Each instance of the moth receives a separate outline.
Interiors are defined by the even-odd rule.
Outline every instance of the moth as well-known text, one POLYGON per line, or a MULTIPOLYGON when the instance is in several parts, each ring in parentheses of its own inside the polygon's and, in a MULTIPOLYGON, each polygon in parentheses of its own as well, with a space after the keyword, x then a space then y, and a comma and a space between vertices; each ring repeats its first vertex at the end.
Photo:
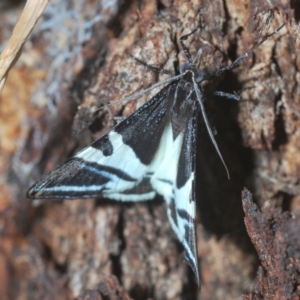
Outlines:
MULTIPOLYGON (((235 60, 232 64, 221 69, 214 74, 210 76, 196 66, 201 56, 201 50, 194 61, 183 41, 198 29, 180 38, 180 43, 185 53, 188 62, 180 66, 180 75, 174 75, 164 71, 169 74, 170 78, 142 92, 126 98, 123 100, 131 100, 156 87, 166 85, 156 95, 134 113, 117 125, 108 133, 58 166, 43 177, 28 190, 27 197, 33 199, 57 199, 92 198, 100 196, 118 201, 144 201, 153 199, 157 195, 162 196, 167 206, 167 215, 171 226, 185 250, 185 258, 191 267, 200 284, 197 254, 197 249, 195 225, 196 209, 195 188, 195 165, 196 155, 195 146, 197 135, 197 119, 201 114, 211 140, 229 176, 228 171, 215 139, 206 114, 203 101, 204 97, 203 91, 200 85, 203 81, 213 81, 215 77, 236 67, 265 41, 279 31, 284 24, 275 31, 264 38, 248 52, 235 60)), ((215 95, 221 96, 238 100, 238 95, 215 91, 215 95)), ((147 67, 157 70, 157 68, 149 66, 144 63, 147 67)))

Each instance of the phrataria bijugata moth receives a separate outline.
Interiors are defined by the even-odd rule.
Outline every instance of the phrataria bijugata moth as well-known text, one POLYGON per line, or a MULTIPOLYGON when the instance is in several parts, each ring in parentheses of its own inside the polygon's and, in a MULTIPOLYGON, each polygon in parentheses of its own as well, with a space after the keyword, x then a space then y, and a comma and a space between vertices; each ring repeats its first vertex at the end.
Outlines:
MULTIPOLYGON (((151 200, 157 195, 162 196, 166 202, 168 219, 174 231, 185 250, 185 257, 200 283, 197 256, 195 221, 195 157, 196 153, 195 149, 197 121, 200 111, 211 140, 228 174, 227 168, 217 145, 206 115, 203 102, 203 92, 199 84, 204 81, 211 81, 217 76, 236 67, 267 39, 273 35, 285 25, 283 25, 274 32, 266 37, 248 52, 234 61, 231 65, 223 68, 214 74, 209 76, 202 70, 197 68, 197 60, 193 61, 189 52, 183 41, 196 30, 180 38, 180 42, 188 61, 180 67, 180 74, 175 76, 167 72, 170 78, 142 92, 126 98, 123 100, 131 100, 152 89, 161 85, 167 85, 151 99, 139 109, 116 126, 108 133, 81 151, 52 170, 31 187, 27 193, 27 197, 32 199, 61 198, 66 199, 103 197, 119 201, 138 201, 151 200)), ((238 95, 215 91, 215 95, 235 99, 239 99, 238 95)), ((200 59, 201 51, 198 56, 200 59)))

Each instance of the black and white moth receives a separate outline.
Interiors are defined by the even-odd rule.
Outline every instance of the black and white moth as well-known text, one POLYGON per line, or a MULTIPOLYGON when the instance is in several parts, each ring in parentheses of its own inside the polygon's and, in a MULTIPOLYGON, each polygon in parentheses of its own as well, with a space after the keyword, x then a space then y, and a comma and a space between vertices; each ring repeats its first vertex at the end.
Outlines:
MULTIPOLYGON (((164 88, 138 110, 116 126, 108 133, 75 155, 58 166, 43 177, 28 190, 27 197, 32 199, 61 198, 69 199, 80 198, 91 198, 99 196, 119 201, 138 201, 151 200, 157 195, 162 196, 166 202, 168 218, 174 231, 185 250, 185 257, 193 270, 196 277, 200 283, 197 255, 195 224, 196 211, 195 196, 195 149, 197 122, 199 111, 204 120, 208 133, 215 148, 228 173, 227 169, 214 137, 205 112, 203 101, 203 92, 199 84, 206 80, 211 81, 217 76, 236 67, 266 40, 282 28, 284 24, 275 31, 266 37, 249 51, 237 59, 230 65, 209 76, 202 70, 197 68, 197 61, 192 61, 191 56, 183 41, 196 30, 180 38, 180 42, 189 62, 180 66, 180 74, 175 76, 167 72, 171 77, 166 81, 156 84, 143 92, 129 97, 124 100, 133 99, 160 85, 167 84, 164 88)), ((236 95, 217 91, 213 94, 234 99, 239 99, 236 95)), ((198 57, 202 54, 200 50, 198 57)))

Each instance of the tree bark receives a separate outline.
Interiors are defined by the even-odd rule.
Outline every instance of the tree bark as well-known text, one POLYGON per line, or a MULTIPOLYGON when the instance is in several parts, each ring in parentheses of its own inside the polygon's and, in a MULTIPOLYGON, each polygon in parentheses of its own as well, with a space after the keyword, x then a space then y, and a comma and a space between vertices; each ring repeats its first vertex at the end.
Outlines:
MULTIPOLYGON (((51 1, 24 48, 19 64, 10 72, 1 100, 3 109, 12 105, 16 113, 13 135, 3 131, 2 136, 13 144, 0 157, 2 174, 1 223, 2 242, 0 246, 0 291, 4 299, 197 299, 246 299, 269 299, 276 294, 291 299, 299 299, 299 247, 289 248, 296 241, 295 232, 299 232, 300 193, 299 118, 300 114, 299 61, 297 54, 299 46, 299 9, 295 2, 271 1, 219 1, 137 0, 102 3, 81 0, 77 1, 51 1), (165 74, 159 74, 148 70, 131 56, 174 73, 178 72, 178 67, 187 61, 179 42, 180 37, 200 27, 186 42, 193 58, 202 48, 201 67, 212 74, 249 50, 265 36, 285 22, 286 26, 262 45, 233 71, 225 74, 215 81, 215 90, 232 93, 236 91, 241 97, 240 102, 219 98, 206 98, 205 105, 212 126, 217 132, 216 139, 230 172, 230 181, 208 137, 203 121, 199 120, 197 147, 197 219, 198 253, 202 289, 198 289, 193 273, 184 261, 183 250, 168 222, 164 201, 158 198, 148 203, 119 203, 103 199, 50 202, 42 201, 30 202, 25 197, 26 189, 46 172, 79 150, 104 134, 116 123, 116 117, 126 117, 157 93, 156 89, 129 103, 114 105, 98 110, 103 105, 117 101, 167 78, 165 74), (249 188, 262 211, 255 207, 248 192, 243 193, 243 205, 240 196, 244 187, 249 188), (271 256, 276 254, 277 265, 264 262, 262 253, 271 256), (262 233, 273 224, 280 224, 266 234, 262 233), (265 202, 272 203, 272 210, 267 210, 265 202)), ((11 26, 8 16, 16 10, 1 11, 2 18, 11 26)), ((7 128, 4 113, 0 126, 7 128)), ((9 34, 4 29, 1 36, 5 37, 9 34)))

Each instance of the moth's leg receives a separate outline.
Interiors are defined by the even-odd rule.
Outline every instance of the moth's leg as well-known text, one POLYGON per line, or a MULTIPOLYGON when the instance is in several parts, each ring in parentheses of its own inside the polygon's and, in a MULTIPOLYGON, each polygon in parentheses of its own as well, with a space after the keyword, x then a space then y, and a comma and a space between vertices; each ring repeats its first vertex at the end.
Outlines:
POLYGON ((236 94, 228 93, 221 91, 214 91, 213 94, 214 95, 227 98, 230 99, 236 100, 238 101, 240 100, 240 96, 236 94))
POLYGON ((135 60, 146 67, 147 68, 158 73, 161 73, 166 74, 172 77, 173 75, 174 77, 174 74, 168 71, 158 67, 151 65, 150 65, 143 61, 137 58, 129 53, 127 54, 129 55, 135 60))

